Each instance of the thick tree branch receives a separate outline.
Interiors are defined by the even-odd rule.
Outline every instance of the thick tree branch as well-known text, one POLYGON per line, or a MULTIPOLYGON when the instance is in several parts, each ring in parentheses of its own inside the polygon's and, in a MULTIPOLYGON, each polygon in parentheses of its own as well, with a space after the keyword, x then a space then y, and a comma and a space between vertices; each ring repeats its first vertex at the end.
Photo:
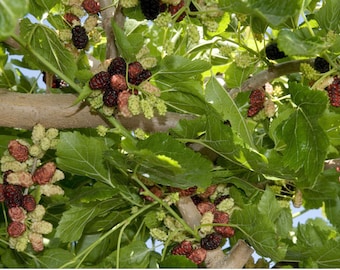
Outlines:
MULTIPOLYGON (((104 118, 97 113, 91 112, 90 107, 82 103, 75 105, 77 97, 71 94, 28 94, 11 92, 4 90, 0 90, 0 113, 1 111, 0 124, 1 127, 8 127, 30 129, 37 123, 40 123, 46 127, 65 128, 77 128, 96 127, 99 125, 108 125, 104 118)), ((137 128, 141 128, 148 132, 167 131, 171 128, 176 126, 180 119, 192 119, 193 116, 168 112, 166 116, 158 116, 152 119, 147 119, 141 115, 128 118, 117 116, 120 122, 128 129, 133 130, 137 128)))

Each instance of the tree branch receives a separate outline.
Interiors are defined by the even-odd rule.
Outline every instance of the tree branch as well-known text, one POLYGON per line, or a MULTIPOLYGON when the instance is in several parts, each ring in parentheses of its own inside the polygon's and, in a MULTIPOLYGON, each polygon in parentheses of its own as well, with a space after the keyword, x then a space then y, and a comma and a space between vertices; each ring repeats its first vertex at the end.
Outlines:
POLYGON ((101 7, 101 11, 102 21, 103 28, 106 34, 107 41, 106 48, 106 59, 114 58, 118 56, 118 51, 117 47, 115 43, 115 38, 112 27, 112 19, 114 19, 117 24, 121 27, 123 28, 124 22, 125 22, 125 18, 121 11, 121 7, 120 6, 116 7, 112 5, 112 0, 100 0, 99 2, 101 7))
POLYGON ((294 73, 300 72, 300 67, 301 63, 305 63, 313 65, 315 59, 307 59, 303 60, 298 60, 290 61, 270 66, 267 70, 263 70, 252 77, 243 82, 240 88, 234 88, 229 91, 229 94, 234 97, 240 92, 252 90, 261 88, 266 84, 264 83, 270 82, 276 78, 286 75, 294 73))

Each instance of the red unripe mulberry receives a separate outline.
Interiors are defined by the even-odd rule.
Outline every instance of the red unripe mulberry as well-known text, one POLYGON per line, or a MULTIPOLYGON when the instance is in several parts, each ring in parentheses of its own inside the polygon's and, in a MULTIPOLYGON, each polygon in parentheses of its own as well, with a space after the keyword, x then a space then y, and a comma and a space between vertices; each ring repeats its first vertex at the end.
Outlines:
POLYGON ((26 228, 25 224, 24 224, 20 222, 14 221, 10 223, 7 228, 7 231, 10 237, 14 237, 15 238, 20 236, 25 232, 26 228))
POLYGON ((56 170, 56 165, 52 162, 48 162, 41 167, 36 170, 32 177, 33 182, 39 184, 39 185, 43 185, 49 183, 53 176, 56 170))
POLYGON ((28 159, 29 155, 29 151, 27 146, 23 145, 16 140, 11 140, 8 145, 8 150, 11 156, 13 156, 17 161, 22 162, 26 161, 28 159))

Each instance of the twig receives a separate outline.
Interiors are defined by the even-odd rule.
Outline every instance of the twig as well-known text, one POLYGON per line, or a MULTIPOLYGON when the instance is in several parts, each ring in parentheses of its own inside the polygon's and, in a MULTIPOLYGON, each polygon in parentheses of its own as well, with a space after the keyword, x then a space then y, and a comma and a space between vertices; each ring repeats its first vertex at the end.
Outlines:
POLYGON ((304 60, 296 60, 282 63, 270 66, 267 70, 264 70, 258 73, 244 82, 243 83, 240 88, 234 88, 229 91, 229 94, 234 98, 239 92, 257 89, 262 87, 265 83, 270 82, 276 78, 293 73, 300 72, 300 67, 301 63, 307 63, 312 65, 314 63, 314 59, 306 59, 304 60))
POLYGON ((106 59, 114 58, 118 56, 118 52, 117 47, 115 43, 115 39, 114 34, 112 28, 112 19, 114 19, 119 26, 123 27, 125 20, 125 18, 121 11, 121 7, 120 6, 116 7, 112 4, 112 0, 100 0, 101 11, 102 21, 103 28, 106 34, 107 41, 106 48, 106 59))

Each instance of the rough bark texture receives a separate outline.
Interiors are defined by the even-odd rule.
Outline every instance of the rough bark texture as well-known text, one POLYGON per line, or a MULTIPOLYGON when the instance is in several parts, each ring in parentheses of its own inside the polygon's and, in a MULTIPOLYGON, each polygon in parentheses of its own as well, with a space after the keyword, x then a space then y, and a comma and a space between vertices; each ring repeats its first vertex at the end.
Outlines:
MULTIPOLYGON (((1 114, 0 121, 0 126, 7 127, 30 129, 36 124, 40 123, 46 127, 53 127, 61 129, 66 128, 77 128, 96 127, 99 125, 108 125, 107 121, 97 113, 91 112, 90 107, 82 103, 74 104, 77 98, 74 94, 28 94, 11 92, 4 90, 0 90, 0 110, 1 114)), ((170 128, 175 127, 180 119, 192 119, 193 117, 189 115, 183 115, 169 112, 164 116, 158 116, 150 120, 141 115, 136 116, 129 118, 125 118, 121 116, 116 116, 123 125, 128 129, 133 130, 137 128, 141 128, 147 132, 166 131, 170 128)))

